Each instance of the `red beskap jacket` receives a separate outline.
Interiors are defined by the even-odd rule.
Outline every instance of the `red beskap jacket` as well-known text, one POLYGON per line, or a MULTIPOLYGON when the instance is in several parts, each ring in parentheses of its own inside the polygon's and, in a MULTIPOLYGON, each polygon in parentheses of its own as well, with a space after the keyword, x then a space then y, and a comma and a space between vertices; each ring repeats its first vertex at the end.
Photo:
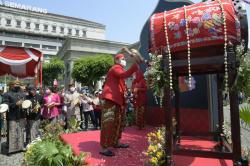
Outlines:
POLYGON ((112 101, 121 106, 123 106, 125 102, 124 95, 126 87, 125 84, 125 78, 127 78, 131 76, 132 74, 138 70, 138 65, 136 64, 132 65, 127 71, 119 64, 114 64, 110 69, 107 74, 106 80, 104 86, 101 96, 102 99, 107 99, 112 101))

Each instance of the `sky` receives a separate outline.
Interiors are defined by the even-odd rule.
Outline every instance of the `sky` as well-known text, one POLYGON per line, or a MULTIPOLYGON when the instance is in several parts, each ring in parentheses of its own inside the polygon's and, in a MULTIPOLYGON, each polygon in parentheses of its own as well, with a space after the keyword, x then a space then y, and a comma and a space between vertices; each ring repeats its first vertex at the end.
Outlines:
MULTIPOLYGON (((63 15, 81 18, 92 21, 100 23, 106 25, 106 39, 109 40, 128 43, 134 43, 138 41, 142 27, 154 9, 159 0, 7 0, 5 1, 15 2, 47 9, 49 13, 61 14, 63 15)), ((250 21, 250 5, 247 6, 248 16, 249 23, 250 21)), ((191 0, 194 2, 199 2, 202 0, 191 0)))

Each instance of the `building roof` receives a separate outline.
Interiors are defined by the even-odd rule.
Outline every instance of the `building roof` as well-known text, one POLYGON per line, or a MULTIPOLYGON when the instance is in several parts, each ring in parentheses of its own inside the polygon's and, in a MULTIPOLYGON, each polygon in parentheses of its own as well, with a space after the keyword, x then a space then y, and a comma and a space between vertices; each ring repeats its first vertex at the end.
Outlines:
POLYGON ((94 24, 98 26, 105 27, 105 25, 103 24, 88 20, 80 18, 68 16, 57 14, 52 13, 48 13, 45 15, 50 15, 55 17, 59 17, 63 18, 76 20, 79 21, 86 22, 92 24, 94 24))
POLYGON ((94 27, 101 28, 105 29, 105 25, 103 24, 88 20, 85 19, 68 16, 60 15, 61 14, 47 13, 41 13, 24 10, 22 9, 14 8, 6 6, 1 6, 0 4, 0 11, 4 13, 8 13, 9 12, 14 14, 18 14, 22 16, 32 17, 44 19, 50 20, 51 19, 58 22, 68 23, 75 24, 81 24, 90 26, 94 27))
POLYGON ((62 59, 64 59, 64 57, 68 51, 88 52, 98 53, 102 53, 115 54, 123 47, 127 47, 131 44, 119 42, 107 40, 94 39, 90 38, 80 38, 68 37, 59 51, 58 50, 57 56, 62 59), (89 45, 92 48, 90 49, 89 50, 89 45), (97 50, 98 48, 98 52, 97 50))

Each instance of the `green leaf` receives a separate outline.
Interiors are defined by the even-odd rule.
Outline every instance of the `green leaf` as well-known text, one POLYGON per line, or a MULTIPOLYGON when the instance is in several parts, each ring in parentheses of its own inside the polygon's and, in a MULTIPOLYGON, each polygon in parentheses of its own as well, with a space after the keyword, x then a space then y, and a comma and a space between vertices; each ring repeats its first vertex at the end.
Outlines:
MULTIPOLYGON (((56 156, 53 158, 53 166, 64 166, 63 161, 63 156, 61 156, 60 154, 56 156)), ((64 158, 64 160, 65 160, 65 159, 64 158)))
POLYGON ((112 55, 104 54, 96 54, 98 55, 85 56, 75 61, 74 64, 72 75, 73 78, 77 81, 82 83, 83 85, 93 87, 96 82, 103 76, 105 75, 113 64, 113 57, 112 55))
POLYGON ((50 62, 46 63, 44 63, 42 67, 43 67, 43 81, 46 86, 52 86, 53 84, 54 79, 62 79, 63 74, 64 72, 65 66, 63 61, 56 57, 50 60, 50 62))
POLYGON ((240 117, 242 121, 246 123, 246 124, 250 126, 250 105, 245 105, 247 106, 242 106, 240 109, 240 117))

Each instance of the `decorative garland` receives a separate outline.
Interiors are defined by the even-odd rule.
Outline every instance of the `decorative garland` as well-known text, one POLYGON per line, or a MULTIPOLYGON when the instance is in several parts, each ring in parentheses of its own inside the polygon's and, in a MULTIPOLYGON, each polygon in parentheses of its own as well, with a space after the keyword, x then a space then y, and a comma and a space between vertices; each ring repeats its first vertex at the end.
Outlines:
POLYGON ((154 19, 155 15, 156 14, 152 15, 151 20, 151 38, 152 46, 155 50, 156 46, 155 41, 154 26, 154 19))
POLYGON ((222 3, 221 0, 218 0, 219 3, 222 11, 222 15, 224 28, 224 60, 225 76, 225 89, 227 92, 228 88, 228 63, 227 48, 227 41, 228 43, 227 36, 227 31, 226 18, 225 11, 222 3))
POLYGON ((189 78, 188 83, 189 88, 191 88, 192 84, 191 68, 191 62, 190 57, 191 55, 190 42, 189 29, 187 15, 186 7, 184 4, 184 10, 185 24, 186 28, 187 44, 187 50, 188 66, 188 80, 189 78))
POLYGON ((166 45, 168 54, 169 64, 169 85, 171 91, 173 88, 172 72, 172 66, 171 53, 169 41, 167 27, 166 12, 165 10, 164 13, 164 26, 166 41, 166 45))

